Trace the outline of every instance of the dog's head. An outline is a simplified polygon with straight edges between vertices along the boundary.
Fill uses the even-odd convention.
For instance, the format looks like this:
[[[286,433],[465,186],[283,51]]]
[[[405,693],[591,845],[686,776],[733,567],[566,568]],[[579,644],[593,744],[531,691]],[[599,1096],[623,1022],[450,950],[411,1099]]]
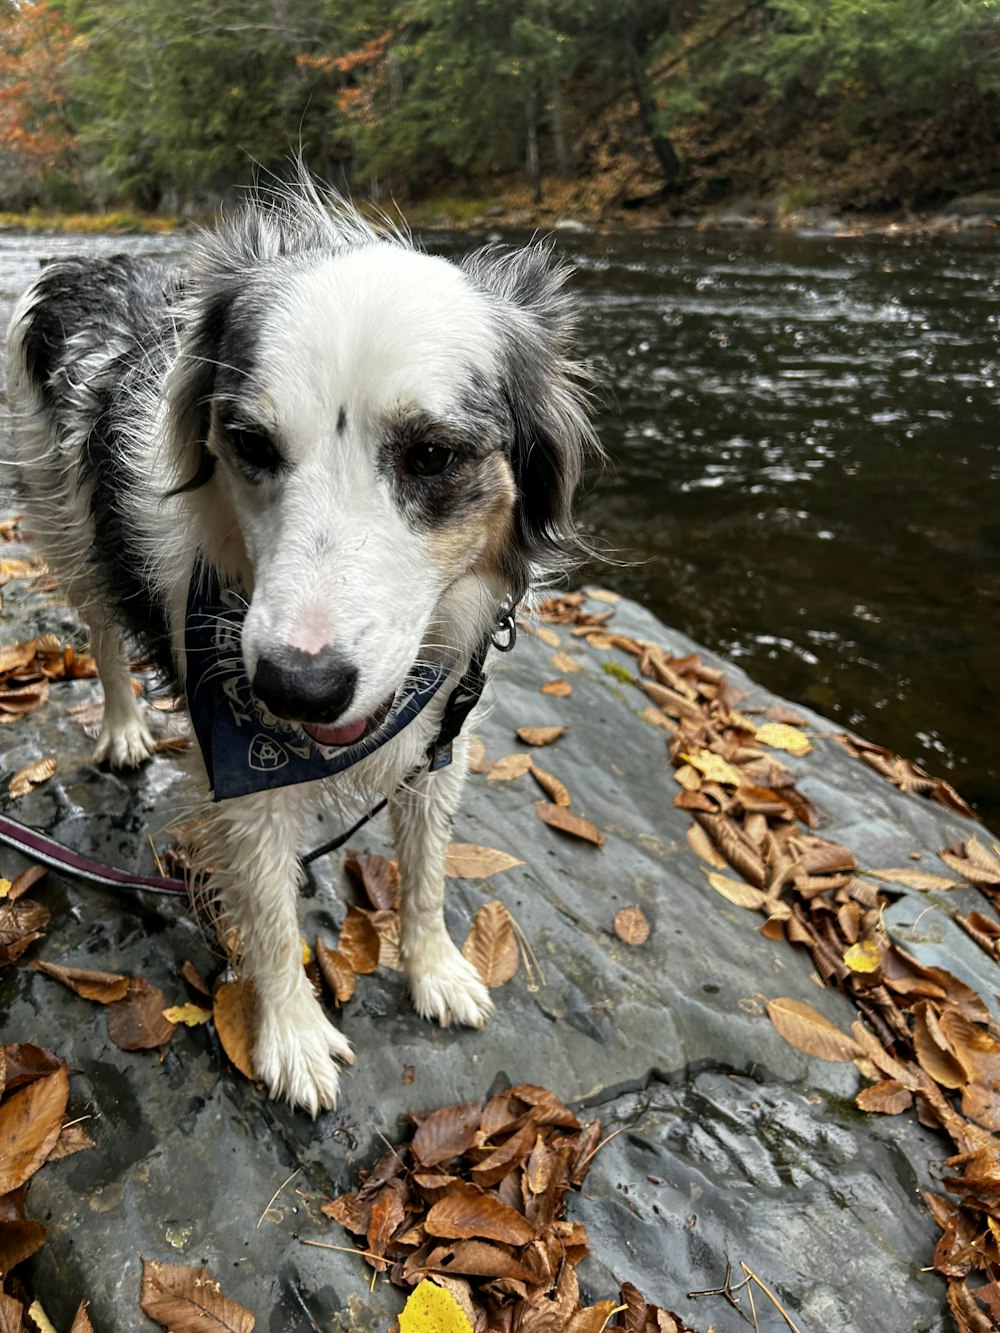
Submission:
[[[280,716],[302,722],[319,741],[349,744],[377,726],[415,660],[465,660],[507,598],[520,599],[531,582],[561,566],[580,544],[570,511],[585,448],[593,442],[577,371],[567,357],[572,312],[563,288],[566,273],[541,245],[506,255],[483,250],[459,266],[415,250],[404,237],[376,235],[346,204],[320,200],[308,186],[276,206],[250,209],[204,243],[189,276],[177,359],[167,379],[167,440],[176,487],[197,518],[202,551],[220,568],[241,574],[251,596],[243,634],[244,660],[256,694]]]

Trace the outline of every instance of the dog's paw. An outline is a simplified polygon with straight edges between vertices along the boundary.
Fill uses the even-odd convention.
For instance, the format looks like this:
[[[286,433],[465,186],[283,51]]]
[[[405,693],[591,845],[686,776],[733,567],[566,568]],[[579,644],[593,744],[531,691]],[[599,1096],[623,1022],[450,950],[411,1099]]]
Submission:
[[[465,959],[450,939],[423,941],[406,961],[406,970],[414,1007],[422,1017],[433,1019],[443,1026],[459,1025],[481,1028],[493,1011],[494,1005],[487,989],[474,966]]]
[[[116,723],[106,717],[97,742],[94,754],[95,762],[99,764],[107,762],[112,769],[123,769],[136,768],[146,761],[154,752],[155,740],[141,717],[137,716],[124,723]]]
[[[332,1109],[337,1102],[339,1075],[334,1058],[350,1064],[355,1060],[350,1043],[337,1028],[327,1020],[319,1005],[311,995],[295,997],[268,1019],[262,1016],[255,1052],[254,1067],[256,1075],[265,1082],[272,1097],[285,1099],[315,1116],[319,1111]]]

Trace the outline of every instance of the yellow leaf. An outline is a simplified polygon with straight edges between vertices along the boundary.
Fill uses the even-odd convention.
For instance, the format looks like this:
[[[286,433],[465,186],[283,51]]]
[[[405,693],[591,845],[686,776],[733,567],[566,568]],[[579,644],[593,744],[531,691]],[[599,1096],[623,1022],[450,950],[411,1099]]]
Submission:
[[[302,960],[303,966],[307,966],[313,959],[313,952],[307,940],[304,938],[301,939],[302,955]]]
[[[177,1006],[173,1006],[162,1011],[164,1017],[170,1022],[176,1024],[181,1024],[191,1027],[200,1025],[210,1021],[213,1012],[191,1003]]]
[[[727,785],[740,786],[743,778],[739,771],[720,756],[708,750],[701,750],[694,754],[682,754],[680,757],[699,771],[708,779]]]
[[[718,892],[735,905],[743,908],[754,909],[759,909],[765,901],[765,895],[762,891],[747,884],[717,873],[705,872],[710,884]]]
[[[28,1310],[29,1315],[39,1330],[39,1333],[58,1333],[47,1316],[39,1301],[35,1300]]]
[[[0,899],[5,898],[9,893],[12,887],[12,882],[5,878],[0,878]]]
[[[400,1333],[473,1333],[472,1325],[453,1296],[447,1291],[424,1278],[407,1299],[405,1307],[399,1316]]]
[[[847,949],[844,955],[844,962],[849,969],[856,973],[873,973],[877,971],[881,962],[881,950],[875,941],[869,939],[858,942]]]
[[[755,729],[755,737],[761,744],[796,755],[804,755],[812,749],[810,741],[798,728],[782,723],[766,723]]]

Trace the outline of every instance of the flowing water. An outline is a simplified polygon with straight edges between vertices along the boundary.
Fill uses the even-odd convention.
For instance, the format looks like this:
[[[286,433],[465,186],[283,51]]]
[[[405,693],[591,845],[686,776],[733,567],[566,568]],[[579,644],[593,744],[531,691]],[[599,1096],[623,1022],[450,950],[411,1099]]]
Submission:
[[[996,233],[930,238],[828,238],[753,232],[667,232],[559,238],[558,245],[578,267],[574,287],[582,298],[580,349],[597,383],[599,425],[610,463],[592,470],[582,512],[590,531],[624,564],[591,566],[586,576],[644,601],[663,619],[737,660],[763,684],[919,761],[952,781],[989,821],[1000,825],[1000,764],[993,727],[1000,712],[1000,519],[996,511],[1000,409],[1000,278]],[[0,237],[0,321],[43,255],[101,249],[180,251],[184,238],[133,240]],[[468,238],[435,237],[428,244],[451,254],[469,245]]]

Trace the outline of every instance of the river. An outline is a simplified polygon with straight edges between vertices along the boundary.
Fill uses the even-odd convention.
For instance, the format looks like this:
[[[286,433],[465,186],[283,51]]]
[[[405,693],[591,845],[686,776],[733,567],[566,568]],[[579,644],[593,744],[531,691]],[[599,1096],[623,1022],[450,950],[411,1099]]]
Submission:
[[[920,237],[829,238],[778,233],[677,231],[558,237],[558,247],[577,267],[574,289],[581,295],[580,352],[595,377],[598,422],[609,462],[591,469],[582,508],[585,524],[615,563],[596,562],[585,575],[644,602],[666,621],[734,659],[770,689],[805,704],[949,778],[988,821],[1000,826],[1000,765],[993,727],[1000,714],[1000,521],[993,508],[1000,471],[997,437],[1000,414],[1000,277],[996,232]],[[179,253],[185,238],[2,237],[0,241],[0,323],[44,255],[121,250]],[[427,245],[453,255],[470,239],[429,235]]]

